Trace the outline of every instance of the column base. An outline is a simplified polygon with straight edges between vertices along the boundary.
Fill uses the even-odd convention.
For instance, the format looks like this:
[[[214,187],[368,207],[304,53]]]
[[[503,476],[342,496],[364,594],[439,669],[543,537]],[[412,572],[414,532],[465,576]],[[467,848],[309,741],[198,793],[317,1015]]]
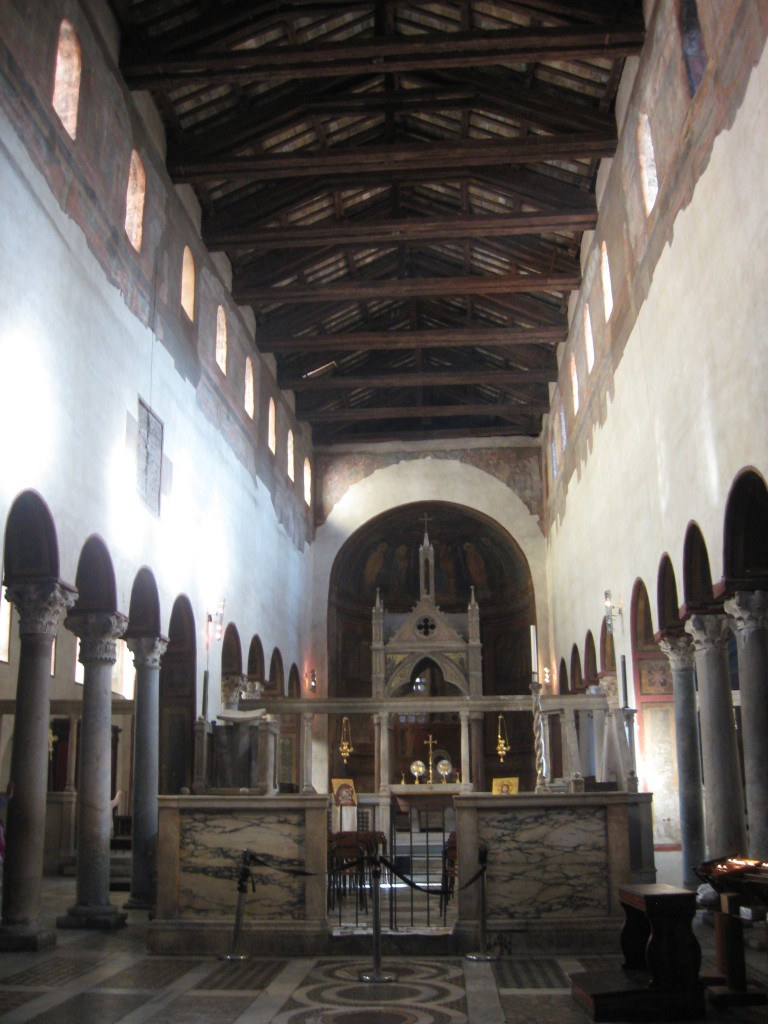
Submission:
[[[125,926],[128,915],[112,905],[100,906],[80,906],[76,905],[68,908],[66,915],[57,916],[56,927],[63,929],[91,929],[114,930]]]
[[[21,952],[36,951],[56,945],[56,934],[53,929],[41,927],[2,925],[0,929],[0,952]]]
[[[147,896],[135,896],[131,895],[123,905],[123,909],[127,911],[134,910],[152,910],[156,902],[154,898]]]

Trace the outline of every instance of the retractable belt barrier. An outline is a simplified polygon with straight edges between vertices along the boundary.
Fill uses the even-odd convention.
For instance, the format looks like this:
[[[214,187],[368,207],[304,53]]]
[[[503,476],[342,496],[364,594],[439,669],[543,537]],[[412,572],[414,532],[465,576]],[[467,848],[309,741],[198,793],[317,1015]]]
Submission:
[[[381,939],[380,884],[382,865],[409,887],[430,896],[446,897],[452,894],[451,890],[441,885],[437,888],[424,887],[398,870],[389,860],[375,851],[359,858],[339,863],[326,873],[333,874],[343,872],[353,867],[360,868],[367,862],[370,866],[373,894],[373,919],[374,967],[372,972],[364,972],[359,976],[361,981],[384,982],[395,980],[394,976],[381,974]],[[220,958],[227,961],[242,961],[248,957],[240,953],[241,933],[249,881],[253,893],[256,889],[255,880],[251,868],[255,866],[268,868],[284,874],[301,877],[317,877],[320,873],[279,865],[247,849],[242,851],[237,874],[237,900],[231,949],[230,953]],[[481,952],[477,954],[467,954],[469,959],[496,959],[486,953],[485,918],[485,878],[487,867],[487,848],[482,844],[478,850],[479,869],[459,888],[463,891],[482,879],[481,916],[480,924]]]

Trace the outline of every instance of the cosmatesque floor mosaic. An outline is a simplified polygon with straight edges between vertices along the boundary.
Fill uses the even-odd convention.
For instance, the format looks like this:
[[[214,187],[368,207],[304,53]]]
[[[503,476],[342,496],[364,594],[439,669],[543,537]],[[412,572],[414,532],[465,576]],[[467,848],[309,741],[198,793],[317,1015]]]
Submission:
[[[13,1024],[155,1024],[425,1024],[587,1024],[591,1016],[572,999],[568,974],[619,966],[620,956],[554,956],[508,957],[490,963],[455,957],[383,957],[380,973],[394,976],[390,981],[360,981],[361,974],[377,974],[372,959],[361,956],[284,959],[260,957],[232,963],[209,957],[150,957],[145,951],[146,914],[131,911],[128,926],[117,932],[59,931],[57,946],[37,953],[0,953],[0,1020]],[[708,1005],[706,1019],[717,1024],[768,1024],[768,1007],[721,1008]],[[70,879],[46,880],[44,906],[51,919],[71,902],[73,887]],[[768,987],[768,965],[764,951],[748,950],[748,979],[757,986]],[[698,933],[704,953],[703,969],[714,970],[714,936],[703,926]]]

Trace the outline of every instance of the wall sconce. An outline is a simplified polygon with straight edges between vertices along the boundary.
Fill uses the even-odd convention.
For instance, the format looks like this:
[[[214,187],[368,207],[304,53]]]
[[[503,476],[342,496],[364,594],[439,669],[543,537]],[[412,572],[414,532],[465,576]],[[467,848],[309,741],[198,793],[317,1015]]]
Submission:
[[[223,633],[223,623],[225,600],[222,598],[219,603],[217,610],[213,613],[209,612],[207,616],[209,631],[209,641],[212,636],[217,641],[221,641]]]
[[[317,689],[316,669],[312,668],[309,673],[308,677],[305,676],[307,682],[307,686],[310,691],[314,693]]]
[[[605,607],[605,613],[606,631],[608,635],[612,635],[614,631],[614,625],[613,620],[616,615],[621,616],[623,611],[622,606],[620,601],[617,609],[612,603],[612,595],[610,590],[604,591]]]
[[[342,719],[340,740],[338,749],[344,763],[346,765],[350,756],[354,751],[354,747],[352,746],[350,722],[348,716],[344,715]]]

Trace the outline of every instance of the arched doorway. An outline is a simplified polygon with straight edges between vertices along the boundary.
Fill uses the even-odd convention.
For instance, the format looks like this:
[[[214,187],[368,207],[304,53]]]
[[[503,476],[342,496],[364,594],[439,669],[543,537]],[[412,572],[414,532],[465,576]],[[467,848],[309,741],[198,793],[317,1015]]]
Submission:
[[[535,620],[533,587],[528,563],[514,539],[492,519],[463,506],[446,502],[424,502],[404,505],[377,516],[354,533],[337,554],[330,576],[328,627],[328,681],[330,697],[372,697],[372,609],[379,592],[387,616],[406,616],[418,602],[420,590],[419,551],[427,527],[434,554],[434,572],[428,587],[442,613],[465,617],[473,588],[479,607],[483,695],[531,694],[530,625]],[[495,774],[518,775],[521,789],[532,789],[535,782],[531,715],[507,714],[506,719],[511,749],[503,766],[496,755],[497,715],[487,714],[477,725],[482,748],[479,758],[481,778],[473,781],[480,788]],[[353,775],[359,792],[371,791],[374,784],[374,731],[370,716],[357,715],[352,721],[355,751],[343,773]],[[434,660],[415,667],[409,678],[411,687],[423,669],[424,685],[441,689],[446,685],[441,667]],[[330,772],[338,776],[342,766],[336,755],[341,722],[333,719],[329,722]],[[401,779],[394,766],[407,758],[405,748],[392,747],[392,783]],[[420,746],[416,729],[407,742],[408,749]],[[452,721],[439,724],[458,730],[458,712]],[[429,730],[429,723],[408,723],[426,727],[425,738]],[[458,749],[451,755],[457,764]]]
[[[194,725],[196,706],[196,639],[193,612],[188,598],[181,594],[174,603],[169,626],[169,642],[161,663],[160,676],[160,767],[159,788],[161,793],[169,794],[179,793],[182,788],[191,788],[193,771]]]

